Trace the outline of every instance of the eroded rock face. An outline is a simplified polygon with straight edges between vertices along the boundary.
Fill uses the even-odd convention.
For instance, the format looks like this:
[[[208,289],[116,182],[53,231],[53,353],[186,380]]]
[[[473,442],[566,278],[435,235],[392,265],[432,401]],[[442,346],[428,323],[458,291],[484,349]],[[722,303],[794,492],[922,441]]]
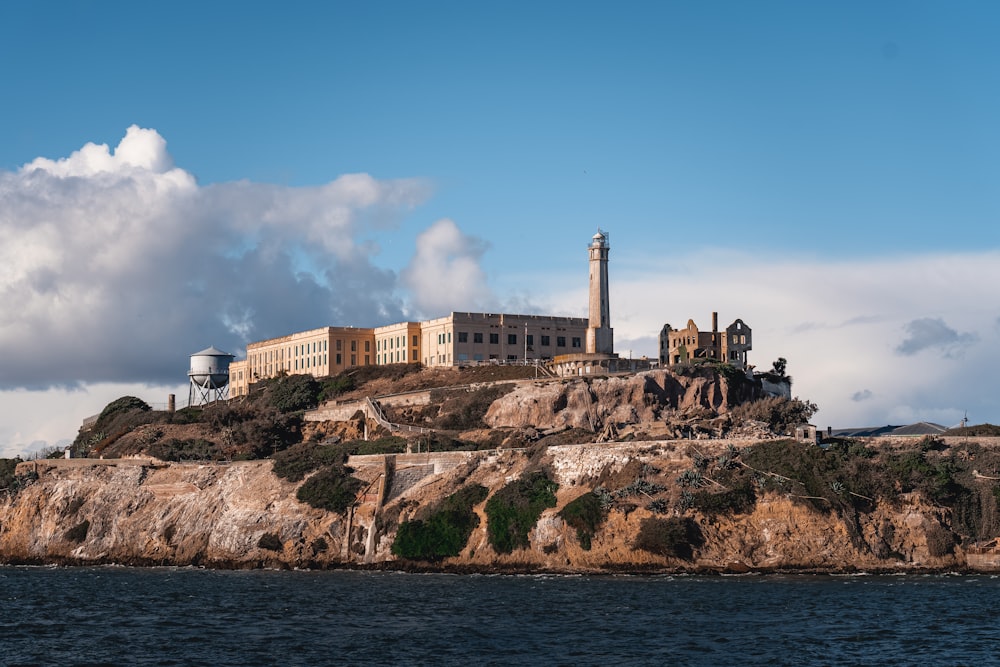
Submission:
[[[114,562],[134,564],[199,564],[226,567],[250,567],[338,559],[344,518],[310,508],[294,499],[295,485],[274,477],[269,460],[226,464],[150,464],[144,461],[124,461],[116,465],[78,460],[74,461],[38,462],[40,479],[0,505],[0,558],[8,562]],[[263,548],[258,545],[265,534],[276,536],[280,549]],[[317,555],[314,548],[327,544]]]
[[[559,485],[557,506],[546,510],[530,534],[530,547],[497,555],[488,542],[485,501],[474,508],[481,520],[460,556],[420,567],[463,570],[588,572],[605,571],[889,570],[962,568],[969,565],[960,547],[951,544],[948,511],[925,502],[916,494],[902,494],[893,504],[876,504],[873,510],[847,519],[777,492],[764,493],[747,513],[709,515],[687,512],[697,525],[702,539],[688,558],[660,555],[635,548],[644,520],[673,516],[680,491],[674,483],[681,471],[692,467],[692,456],[719,456],[728,447],[746,447],[750,441],[651,441],[549,448],[542,462],[536,453],[506,450],[458,453],[463,463],[448,468],[444,459],[427,476],[382,507],[366,495],[348,517],[311,508],[295,499],[297,485],[274,477],[269,461],[222,464],[167,464],[144,461],[102,462],[84,460],[39,462],[39,480],[0,503],[0,562],[26,562],[206,565],[220,567],[334,567],[352,565],[406,567],[390,551],[399,522],[412,519],[466,484],[482,484],[492,493],[542,463]],[[602,484],[615,489],[641,472],[666,487],[667,510],[656,514],[641,495],[612,509],[587,551],[559,513],[565,505]],[[358,465],[357,476],[377,481],[379,467]],[[407,464],[401,454],[396,467]]]
[[[692,376],[680,376],[664,369],[622,377],[604,377],[553,381],[549,383],[523,384],[492,404],[483,421],[493,428],[566,428],[571,427],[596,430],[609,421],[619,424],[633,424],[660,420],[665,412],[673,410],[688,411],[699,408],[725,413],[733,406],[754,397],[756,388],[749,382],[733,387],[725,376],[709,372]]]

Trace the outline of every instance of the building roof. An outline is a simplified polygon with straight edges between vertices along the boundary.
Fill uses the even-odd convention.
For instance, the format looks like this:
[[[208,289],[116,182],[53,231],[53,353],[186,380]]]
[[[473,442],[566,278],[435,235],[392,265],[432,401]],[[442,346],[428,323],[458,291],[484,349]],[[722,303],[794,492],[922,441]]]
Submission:
[[[190,356],[222,356],[235,357],[231,354],[218,349],[212,346],[203,350]]]
[[[832,435],[840,437],[867,437],[890,436],[909,436],[938,435],[944,432],[947,428],[938,424],[927,422],[919,422],[909,425],[891,425],[872,427],[859,427],[844,429],[832,429]]]

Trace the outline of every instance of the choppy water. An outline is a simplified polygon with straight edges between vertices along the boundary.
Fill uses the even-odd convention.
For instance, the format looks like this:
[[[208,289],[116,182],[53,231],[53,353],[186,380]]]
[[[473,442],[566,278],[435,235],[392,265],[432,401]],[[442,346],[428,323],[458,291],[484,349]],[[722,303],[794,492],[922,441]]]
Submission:
[[[161,568],[36,568],[0,567],[0,663],[7,665],[510,665],[1000,665],[1000,621],[994,607],[1000,596],[1000,579],[986,576],[827,577],[823,576],[667,577],[468,576],[346,572],[235,572]]]

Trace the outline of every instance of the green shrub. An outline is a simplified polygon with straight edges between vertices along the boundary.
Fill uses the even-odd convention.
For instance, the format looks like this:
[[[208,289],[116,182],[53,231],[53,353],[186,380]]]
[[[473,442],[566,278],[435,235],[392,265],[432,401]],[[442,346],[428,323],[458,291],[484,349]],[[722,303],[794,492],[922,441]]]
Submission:
[[[1000,426],[984,423],[984,424],[954,428],[947,430],[944,435],[964,436],[968,437],[977,436],[981,436],[996,437],[1000,436]]]
[[[353,503],[362,485],[361,481],[351,476],[351,469],[342,466],[332,465],[321,469],[306,480],[299,488],[296,494],[298,500],[313,507],[341,514]]]
[[[317,408],[322,385],[313,375],[299,374],[281,376],[269,380],[266,389],[271,406],[282,413],[287,413]]]
[[[723,513],[742,514],[752,510],[756,502],[756,496],[752,485],[748,479],[740,477],[732,487],[720,492],[705,490],[696,491],[691,494],[691,506],[696,509],[706,514],[718,514]]]
[[[688,560],[692,558],[694,548],[700,547],[704,541],[700,528],[694,520],[688,517],[674,517],[670,518],[651,518],[645,519],[641,522],[634,548],[658,555]]]
[[[388,436],[371,441],[365,441],[361,440],[348,442],[349,455],[391,454],[406,452],[407,439],[397,436]]]
[[[97,420],[97,424],[108,421],[117,415],[128,413],[134,411],[147,412],[152,409],[145,401],[133,396],[125,396],[111,402],[104,407]]]
[[[346,463],[347,457],[347,450],[341,443],[330,445],[317,445],[313,443],[300,443],[275,454],[273,458],[272,469],[275,475],[292,482],[301,481],[308,473],[325,466],[340,466]]]
[[[76,453],[89,454],[95,451],[101,451],[122,436],[140,426],[162,420],[166,415],[151,410],[150,406],[140,399],[132,396],[126,396],[115,400],[105,406],[91,429],[79,433],[71,446]]]
[[[590,551],[593,536],[604,522],[608,513],[608,505],[602,501],[602,495],[594,492],[588,492],[570,502],[559,512],[559,516],[570,526],[576,529],[576,535],[582,549]]]
[[[16,490],[16,479],[15,472],[17,464],[21,462],[20,458],[9,459],[7,458],[0,458],[0,491],[6,490],[11,491]]]
[[[333,399],[342,394],[352,390],[356,387],[356,382],[353,376],[352,372],[345,372],[337,375],[326,378],[321,381],[321,386],[318,398],[320,403]]]
[[[551,480],[542,471],[535,471],[511,482],[496,492],[488,501],[485,508],[488,519],[488,533],[490,543],[498,553],[510,553],[516,548],[526,548],[530,544],[528,533],[537,521],[544,509],[555,506],[556,502],[555,492],[558,488],[558,484]]]
[[[197,423],[201,422],[204,409],[201,407],[187,407],[176,411],[171,415],[169,415],[169,423],[181,425]]]
[[[221,460],[223,456],[219,446],[209,441],[202,439],[184,439],[170,438],[163,440],[159,440],[149,445],[146,450],[149,455],[164,461],[198,461]]]
[[[325,466],[346,464],[348,456],[359,454],[388,454],[405,452],[406,439],[396,436],[390,436],[372,441],[355,440],[328,445],[320,445],[310,442],[299,443],[274,454],[272,468],[274,474],[281,478],[294,482],[302,480],[308,473]]]
[[[422,560],[439,560],[443,558],[459,555],[467,543],[470,536],[479,523],[479,516],[473,511],[473,507],[484,500],[488,492],[486,488],[476,483],[464,487],[449,496],[423,520],[418,519],[401,523],[392,546],[392,553],[403,558]]]

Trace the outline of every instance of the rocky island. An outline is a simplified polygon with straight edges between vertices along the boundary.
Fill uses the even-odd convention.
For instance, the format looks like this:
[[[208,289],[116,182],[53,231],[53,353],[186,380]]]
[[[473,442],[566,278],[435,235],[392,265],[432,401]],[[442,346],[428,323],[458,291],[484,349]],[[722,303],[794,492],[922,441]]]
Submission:
[[[73,458],[7,461],[0,471],[0,561],[7,563],[194,565],[224,568],[387,568],[467,572],[695,572],[1000,570],[996,539],[1000,532],[1000,440],[989,428],[932,438],[828,439],[820,445],[788,436],[817,409],[807,401],[766,394],[758,381],[715,363],[618,376],[529,379],[521,368],[423,369],[410,365],[363,368],[324,380],[292,374],[259,383],[251,396],[198,408],[160,413],[130,396],[111,403],[73,445]]]

